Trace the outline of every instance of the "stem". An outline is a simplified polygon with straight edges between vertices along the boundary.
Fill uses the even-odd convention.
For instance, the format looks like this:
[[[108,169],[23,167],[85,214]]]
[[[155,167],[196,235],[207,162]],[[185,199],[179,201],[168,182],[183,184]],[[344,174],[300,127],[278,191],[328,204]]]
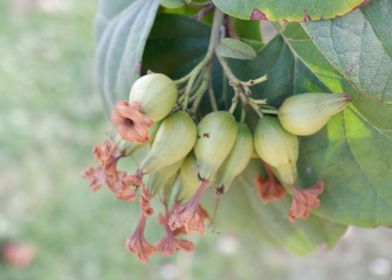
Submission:
[[[229,110],[230,113],[233,113],[235,111],[239,98],[244,105],[249,105],[262,119],[263,115],[263,111],[259,108],[258,104],[266,104],[266,100],[255,100],[248,97],[251,93],[250,87],[267,80],[267,76],[263,76],[254,80],[250,80],[246,82],[239,80],[232,71],[226,60],[221,56],[217,53],[217,57],[226,76],[229,78],[230,84],[235,90],[235,95],[232,101],[232,104]]]
[[[195,114],[203,97],[208,88],[209,76],[209,75],[208,71],[204,72],[204,73],[202,82],[198,90],[196,91],[195,96],[195,100],[192,107],[191,112],[191,113]]]
[[[211,107],[213,111],[217,111],[218,109],[218,108],[214,92],[213,88],[212,77],[212,64],[210,64],[208,68],[208,77],[207,75],[208,81],[208,91]]]
[[[210,41],[207,52],[204,58],[188,75],[181,79],[176,81],[176,82],[185,80],[189,79],[184,94],[184,98],[183,109],[186,110],[188,106],[190,92],[191,92],[193,84],[196,78],[203,69],[209,64],[210,64],[212,59],[214,55],[215,49],[218,43],[219,39],[220,32],[220,28],[223,22],[223,13],[217,9],[215,9],[214,14],[212,26],[210,36]]]
[[[265,114],[272,114],[276,115],[278,114],[278,110],[273,110],[265,109],[261,108],[261,112]]]
[[[246,117],[246,113],[245,106],[242,106],[241,113],[241,117],[240,122],[243,123],[245,122]]]

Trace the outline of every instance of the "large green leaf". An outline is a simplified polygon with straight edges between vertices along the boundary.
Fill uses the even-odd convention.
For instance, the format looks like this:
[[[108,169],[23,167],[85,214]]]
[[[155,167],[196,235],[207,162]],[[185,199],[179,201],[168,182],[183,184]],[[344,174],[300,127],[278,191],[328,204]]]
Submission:
[[[97,86],[107,108],[109,110],[118,99],[127,98],[132,83],[139,77],[141,68],[141,61],[146,41],[155,17],[159,4],[158,0],[117,0],[113,1],[107,0],[102,0],[100,3],[100,8],[95,21],[96,47],[95,67],[96,81]]]
[[[255,197],[254,178],[261,170],[258,164],[253,163],[246,172],[236,183],[228,193],[222,198],[219,206],[218,215],[215,220],[216,230],[224,232],[232,232],[270,241],[297,254],[306,254],[312,251],[320,244],[326,244],[331,247],[345,230],[344,226],[313,216],[307,221],[300,221],[296,223],[290,223],[287,218],[290,201],[289,197],[285,200],[265,206]],[[163,14],[158,16],[150,35],[143,60],[144,67],[165,73],[175,77],[185,68],[199,60],[208,47],[209,28],[204,24],[194,21],[188,17],[176,15]],[[234,65],[237,72],[247,78],[257,77],[265,72],[271,75],[267,85],[258,87],[254,94],[267,90],[271,92],[270,97],[274,96],[276,88],[281,91],[273,100],[277,104],[292,92],[280,84],[284,78],[284,84],[292,87],[295,72],[298,85],[312,85],[316,88],[321,88],[322,84],[312,83],[316,80],[300,62],[295,65],[293,56],[281,38],[277,38],[260,52],[254,61]],[[214,200],[207,196],[206,200],[209,210],[213,209]],[[219,81],[215,80],[218,85],[216,92],[222,92]]]
[[[322,131],[311,137],[304,137],[301,141],[301,153],[299,166],[300,176],[299,183],[306,185],[318,179],[323,179],[326,183],[326,189],[321,198],[321,208],[315,213],[322,217],[342,223],[368,227],[380,225],[392,225],[392,160],[392,105],[381,101],[376,89],[376,81],[369,78],[362,78],[353,73],[365,72],[379,81],[385,80],[385,75],[390,75],[377,66],[373,67],[367,58],[375,52],[384,57],[383,68],[391,62],[390,52],[392,31],[390,18],[391,1],[376,0],[371,4],[348,16],[330,21],[304,24],[305,28],[315,40],[314,43],[298,24],[290,24],[283,34],[285,41],[295,57],[299,60],[332,92],[349,92],[353,97],[352,105],[342,113],[334,117]],[[355,33],[360,37],[364,46],[373,43],[383,47],[370,51],[367,47],[359,48],[351,35]],[[353,57],[358,58],[351,74],[342,70]],[[380,22],[389,23],[388,28],[378,26]],[[383,96],[384,100],[391,93],[390,88]],[[367,28],[356,29],[361,22]],[[382,85],[387,87],[391,79]],[[342,37],[340,31],[347,35]]]
[[[283,20],[290,21],[304,21],[324,19],[328,19],[348,13],[354,9],[369,2],[368,0],[299,0],[295,1],[291,0],[220,0],[213,0],[215,5],[224,12],[234,17],[245,19],[267,19],[273,21]]]
[[[392,103],[392,6],[392,2],[388,0],[376,0],[372,4],[365,8],[358,10],[347,16],[331,21],[323,21],[312,24],[305,24],[304,27],[312,38],[314,42],[323,54],[347,80],[353,83],[360,93],[370,96],[387,103]]]

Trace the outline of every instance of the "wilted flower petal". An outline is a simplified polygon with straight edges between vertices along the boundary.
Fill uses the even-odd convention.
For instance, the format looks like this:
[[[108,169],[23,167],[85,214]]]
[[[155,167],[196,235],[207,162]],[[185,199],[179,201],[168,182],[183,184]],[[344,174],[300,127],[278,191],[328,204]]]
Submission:
[[[291,222],[295,221],[295,219],[307,219],[312,211],[320,206],[320,200],[316,197],[323,192],[324,188],[324,182],[319,181],[311,187],[307,189],[300,189],[293,187],[293,199],[291,207],[289,212],[288,217]]]
[[[142,112],[142,108],[140,104],[136,102],[129,103],[128,101],[124,100],[120,100],[116,105],[112,112],[112,122],[114,126],[116,126],[118,132],[124,140],[143,143],[149,140],[148,130],[154,123],[154,121],[145,116]]]
[[[150,256],[156,252],[156,248],[145,239],[144,235],[144,231],[147,217],[143,211],[140,216],[138,224],[136,229],[133,235],[129,237],[126,241],[126,247],[129,253],[130,252],[136,254],[140,261],[144,262],[145,263],[147,262]]]
[[[278,182],[269,166],[270,165],[264,164],[265,169],[268,177],[266,179],[260,175],[259,174],[256,178],[256,192],[261,201],[265,204],[267,204],[271,201],[275,200],[279,200],[283,198],[286,194],[286,191],[282,185]]]

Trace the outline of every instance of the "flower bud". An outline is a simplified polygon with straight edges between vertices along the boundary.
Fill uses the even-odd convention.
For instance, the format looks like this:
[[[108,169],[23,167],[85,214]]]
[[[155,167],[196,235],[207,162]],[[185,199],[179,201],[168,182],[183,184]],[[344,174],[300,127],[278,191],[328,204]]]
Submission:
[[[186,157],[186,156],[192,149],[196,141],[197,129],[195,124],[189,115],[189,114],[183,111],[180,111],[172,114],[162,121],[151,147],[150,151],[141,163],[139,167],[139,171],[144,174],[149,174],[157,171],[165,167],[175,163]]]
[[[241,174],[248,164],[251,159],[253,152],[253,138],[249,128],[246,124],[242,123],[238,123],[238,133],[236,141],[234,146],[226,160],[224,162],[218,174],[216,184],[216,188],[219,193],[223,193],[227,191],[230,187],[234,179]]]
[[[184,160],[182,158],[182,160],[161,169],[157,172],[151,174],[149,178],[148,177],[147,185],[151,192],[153,196],[157,194],[158,192],[162,190],[166,191],[167,189],[171,189],[172,186],[182,165]]]
[[[276,118],[267,116],[266,116],[259,120],[255,131],[254,140],[255,148],[258,155],[268,164],[276,169],[280,175],[279,178],[281,181],[292,185],[297,177],[296,164],[299,154],[299,144],[297,136],[292,135],[283,129]]]
[[[225,111],[218,111],[210,113],[203,118],[198,125],[198,138],[194,149],[196,158],[198,163],[198,174],[201,180],[210,180],[211,178],[217,171],[229,154],[235,143],[237,135],[237,126],[234,117],[229,113]]]
[[[328,121],[330,117],[344,109],[351,100],[351,96],[347,94],[310,93],[306,93],[289,97],[283,103],[279,109],[278,116],[280,122],[284,129],[295,135],[305,136],[313,134],[319,131]]]
[[[200,185],[200,181],[197,174],[197,162],[195,157],[193,153],[190,153],[184,161],[182,166],[180,170],[180,181],[181,185],[179,190],[177,194],[177,200],[185,202],[189,200],[195,193]]]
[[[142,111],[145,116],[154,121],[159,121],[166,117],[172,110],[176,104],[177,96],[177,89],[175,84],[168,76],[158,73],[153,73],[141,77],[134,83],[131,89],[129,99],[129,103],[137,103],[141,105]]]

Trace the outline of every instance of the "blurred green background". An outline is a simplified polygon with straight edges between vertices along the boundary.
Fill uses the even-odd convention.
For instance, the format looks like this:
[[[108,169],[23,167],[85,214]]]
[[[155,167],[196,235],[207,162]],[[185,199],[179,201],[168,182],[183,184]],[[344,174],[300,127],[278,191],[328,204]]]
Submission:
[[[18,269],[0,263],[0,280],[57,279],[167,279],[340,279],[392,279],[392,232],[388,229],[365,230],[351,228],[332,252],[319,251],[306,258],[292,256],[282,250],[236,236],[208,232],[198,243],[197,250],[192,254],[180,254],[171,258],[154,257],[148,265],[141,264],[124,250],[124,239],[133,231],[136,215],[131,206],[116,200],[105,190],[93,194],[80,176],[80,170],[93,162],[90,153],[93,144],[103,140],[110,127],[105,117],[99,97],[94,90],[92,69],[94,46],[92,32],[92,23],[97,5],[96,0],[0,0],[0,240],[10,239],[30,242],[36,245],[37,254],[30,266]]]

